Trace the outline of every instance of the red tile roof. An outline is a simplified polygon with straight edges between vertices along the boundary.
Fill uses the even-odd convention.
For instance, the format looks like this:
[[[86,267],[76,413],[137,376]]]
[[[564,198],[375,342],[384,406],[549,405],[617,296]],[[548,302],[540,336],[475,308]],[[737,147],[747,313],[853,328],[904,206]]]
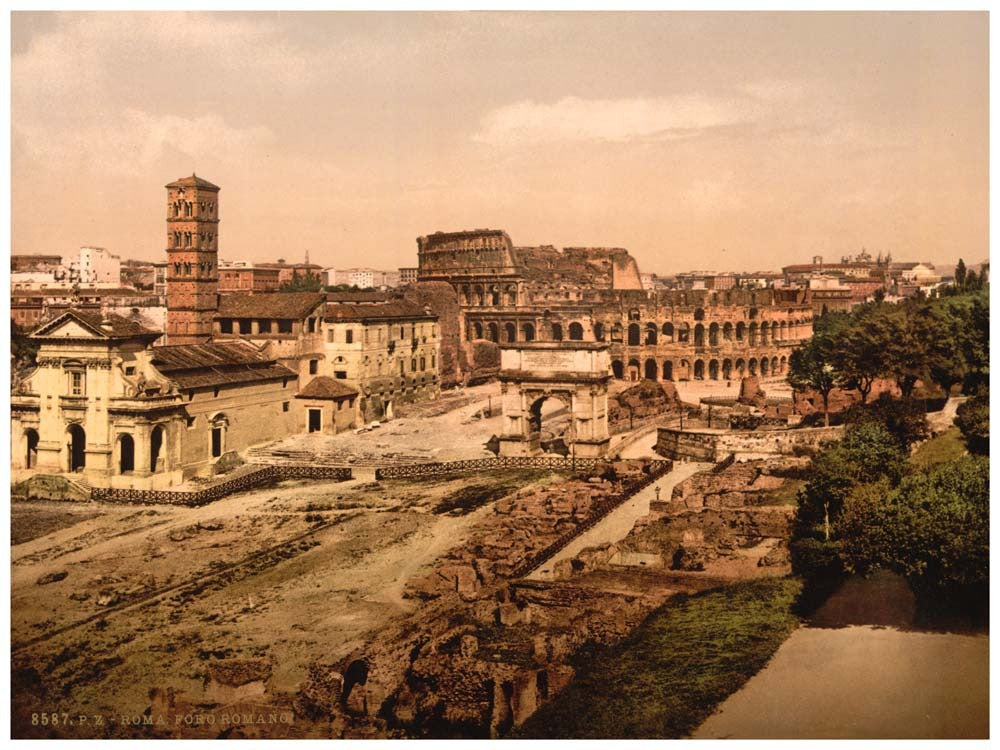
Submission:
[[[391,300],[389,301],[365,304],[359,303],[327,303],[324,320],[334,322],[343,322],[394,319],[423,319],[427,320],[436,319],[435,315],[421,306],[404,300]]]
[[[298,292],[292,293],[272,292],[270,293],[242,294],[229,294],[221,297],[218,311],[214,318],[248,318],[301,320],[308,316],[315,308],[325,302],[326,296],[321,292]]]
[[[320,376],[313,378],[295,397],[324,400],[338,400],[358,395],[360,393],[355,389],[326,376]]]
[[[194,173],[189,177],[181,178],[166,185],[167,188],[174,187],[197,187],[215,190],[222,189],[208,181],[197,177]]]
[[[179,345],[157,347],[153,349],[152,363],[158,370],[183,389],[229,384],[267,381],[297,378],[296,373],[262,355],[252,345],[239,341],[234,342]]]
[[[65,319],[73,319],[85,328],[89,330],[97,337],[111,339],[146,338],[151,341],[161,336],[162,332],[147,328],[137,321],[114,314],[103,314],[99,310],[79,309],[70,309],[42,323],[31,332],[31,337],[43,337]]]

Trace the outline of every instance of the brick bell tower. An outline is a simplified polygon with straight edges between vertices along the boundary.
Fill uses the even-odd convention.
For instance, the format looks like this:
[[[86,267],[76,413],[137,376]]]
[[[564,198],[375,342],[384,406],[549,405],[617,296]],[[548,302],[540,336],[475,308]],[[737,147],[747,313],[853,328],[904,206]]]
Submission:
[[[211,338],[213,318],[218,305],[218,226],[219,222],[218,199],[219,187],[193,174],[188,177],[167,184],[167,247],[168,263],[166,275],[167,307],[167,344],[206,343]]]

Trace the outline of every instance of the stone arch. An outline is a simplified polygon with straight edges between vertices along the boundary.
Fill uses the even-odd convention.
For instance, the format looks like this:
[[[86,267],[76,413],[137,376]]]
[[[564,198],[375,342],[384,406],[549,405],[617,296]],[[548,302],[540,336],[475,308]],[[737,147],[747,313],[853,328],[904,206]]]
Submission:
[[[551,337],[553,341],[563,341],[563,329],[561,324],[556,322],[551,324]]]
[[[757,345],[758,341],[758,327],[756,322],[754,322],[749,325],[748,330],[748,343],[751,347]]]
[[[772,376],[779,374],[779,361],[777,356],[773,356],[771,360],[771,365],[770,370]]]
[[[637,382],[640,378],[640,372],[641,372],[639,360],[635,359],[631,359],[628,363],[627,372],[627,379],[631,382]]]
[[[135,470],[135,443],[131,434],[123,433],[119,435],[117,448],[119,473],[124,474]]]
[[[703,321],[705,314],[703,308],[700,307],[695,309],[694,314],[694,321]]]
[[[781,374],[785,374],[787,370],[787,360],[786,356],[782,355],[779,361],[779,371]]]
[[[666,343],[673,343],[674,339],[674,325],[670,322],[665,322],[662,327],[662,335]]]
[[[694,363],[694,379],[699,380],[703,380],[705,376],[705,362],[701,359],[697,359]]]
[[[746,370],[746,364],[742,358],[738,358],[735,362],[735,368],[736,376],[741,379],[744,377]]]
[[[677,325],[676,329],[676,343],[688,343],[690,339],[690,328],[688,323],[684,322]]]
[[[767,357],[762,357],[759,362],[760,372],[761,376],[766,377],[769,373],[769,361]]]
[[[709,361],[708,369],[709,379],[714,380],[719,380],[719,362],[716,358]]]
[[[569,331],[569,339],[573,341],[582,341],[584,330],[582,324],[576,321],[570,323],[568,331]]]
[[[709,325],[708,334],[708,340],[709,346],[719,346],[719,332],[720,328],[718,322],[713,322]]]
[[[223,413],[219,413],[210,418],[209,422],[210,432],[210,454],[212,458],[217,458],[226,452],[226,443],[229,421],[227,416]]]
[[[657,336],[658,330],[655,323],[647,323],[645,329],[645,345],[657,345]]]
[[[640,326],[636,323],[631,323],[628,327],[628,346],[639,346],[641,339]]]
[[[724,341],[732,341],[734,337],[734,330],[732,322],[725,322],[722,327],[722,337]]]
[[[593,324],[593,329],[595,341],[603,341],[605,333],[603,324],[599,322]]]
[[[505,342],[510,343],[516,342],[517,338],[516,326],[513,322],[509,322],[504,325]]]
[[[656,381],[658,378],[658,366],[656,360],[649,358],[644,362],[644,379]]]
[[[662,379],[666,381],[673,380],[673,364],[671,360],[665,360],[662,365]]]
[[[39,438],[37,430],[29,428],[24,431],[25,449],[25,468],[29,469],[37,467],[37,457]]]
[[[500,289],[498,285],[494,285],[489,288],[489,293],[491,305],[495,307],[500,306],[501,302],[501,294]]]
[[[699,347],[703,347],[705,344],[705,326],[701,323],[695,324],[694,333],[694,346]]]
[[[518,299],[517,287],[513,285],[509,285],[506,290],[507,300],[507,304],[511,306],[516,306]]]
[[[679,371],[677,379],[683,381],[691,380],[691,370],[689,361],[685,359],[682,359],[679,364]]]
[[[86,433],[83,427],[78,423],[71,423],[67,429],[67,434],[69,439],[68,448],[68,457],[67,466],[69,472],[73,472],[82,471],[86,466]]]
[[[529,322],[530,323],[524,323],[522,327],[522,333],[523,341],[528,342],[534,341],[535,337],[535,328],[533,324]]]
[[[735,327],[735,340],[738,342],[744,342],[746,335],[746,326],[742,321],[738,321]]]
[[[618,359],[614,359],[611,364],[612,373],[615,378],[620,380],[624,378],[624,367],[622,361]]]
[[[483,327],[481,322],[475,321],[472,325],[473,339],[483,339]]]
[[[495,322],[491,322],[487,324],[487,331],[489,340],[495,343],[499,343],[499,335],[498,324]]]
[[[750,376],[757,376],[757,362],[756,358],[749,358],[747,365],[747,371]]]
[[[759,329],[759,340],[761,345],[767,345],[769,338],[770,325],[766,322],[762,322]]]
[[[732,360],[727,358],[722,361],[722,378],[727,381],[731,379],[732,375]]]

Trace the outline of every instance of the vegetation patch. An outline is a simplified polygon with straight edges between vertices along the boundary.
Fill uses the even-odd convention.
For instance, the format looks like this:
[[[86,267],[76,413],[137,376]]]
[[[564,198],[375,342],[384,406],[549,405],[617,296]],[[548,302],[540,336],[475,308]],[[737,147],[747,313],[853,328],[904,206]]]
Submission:
[[[916,448],[909,460],[910,467],[915,471],[928,471],[940,465],[956,460],[966,454],[966,446],[958,427],[952,427],[939,435],[926,441]]]
[[[513,734],[521,738],[678,738],[688,735],[708,717],[717,705],[759,671],[800,622],[792,611],[802,584],[795,578],[771,578],[738,583],[716,591],[673,599],[652,613],[628,639],[608,649],[579,653],[576,659],[577,678],[550,702],[544,705]]]

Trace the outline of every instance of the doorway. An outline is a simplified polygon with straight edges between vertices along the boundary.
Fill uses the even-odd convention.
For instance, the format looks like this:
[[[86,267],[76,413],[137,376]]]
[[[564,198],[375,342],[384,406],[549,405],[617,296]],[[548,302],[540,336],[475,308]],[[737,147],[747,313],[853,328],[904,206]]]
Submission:
[[[308,411],[308,433],[319,432],[321,429],[321,421],[322,410],[310,408]]]
[[[85,469],[86,458],[85,447],[86,437],[84,429],[79,424],[74,424],[69,427],[70,442],[69,449],[69,472],[76,472]]]

